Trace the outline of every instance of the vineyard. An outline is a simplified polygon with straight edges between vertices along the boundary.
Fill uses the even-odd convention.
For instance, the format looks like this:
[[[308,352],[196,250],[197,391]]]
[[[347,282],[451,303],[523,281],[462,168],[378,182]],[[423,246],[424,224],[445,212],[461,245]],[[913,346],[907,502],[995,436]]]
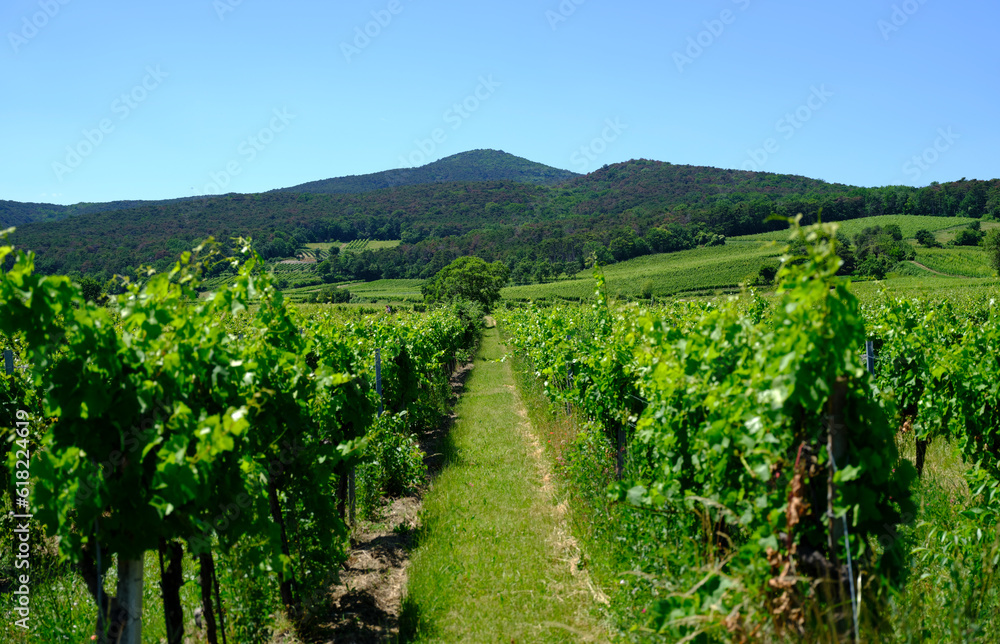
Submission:
[[[608,293],[616,296],[629,297],[670,296],[680,294],[714,294],[716,289],[732,288],[738,290],[738,285],[757,272],[762,264],[777,264],[777,257],[781,255],[782,246],[764,242],[740,242],[725,245],[643,256],[608,266],[605,273]],[[575,279],[563,280],[545,284],[505,287],[502,292],[504,299],[518,301],[552,298],[582,300],[593,294],[593,281],[585,272],[580,272]]]
[[[305,632],[322,614],[327,593],[345,559],[354,496],[369,504],[400,481],[384,472],[409,449],[415,428],[435,422],[443,409],[450,372],[476,342],[481,321],[443,308],[420,316],[360,315],[321,309],[307,316],[290,307],[246,244],[244,260],[220,259],[203,250],[185,254],[170,272],[150,275],[141,285],[131,284],[106,307],[87,301],[69,278],[36,274],[31,255],[0,245],[0,262],[13,258],[12,269],[0,275],[0,341],[12,351],[13,373],[0,375],[0,414],[3,523],[1,564],[3,590],[23,588],[20,605],[30,612],[33,641],[87,641],[95,631],[102,642],[184,641],[184,626],[194,614],[208,641],[265,642],[279,612]],[[206,265],[228,260],[239,275],[205,300],[196,291]],[[4,641],[17,641],[25,632],[8,619],[0,628]]]
[[[552,405],[552,428],[570,422],[565,445],[556,454],[577,512],[575,525],[594,555],[593,573],[612,593],[610,610],[618,628],[636,638],[690,641],[967,641],[995,631],[1000,613],[1000,587],[995,578],[1000,546],[996,523],[1000,502],[1000,316],[993,298],[973,298],[958,304],[877,294],[861,302],[837,273],[832,226],[793,230],[806,255],[784,260],[773,302],[751,293],[747,301],[673,303],[653,308],[609,305],[603,275],[597,274],[597,298],[594,306],[514,307],[499,319],[517,362]]]
[[[721,265],[733,277],[764,257],[779,264],[776,293],[645,303],[614,302],[658,267],[645,257],[594,272],[586,302],[549,306],[508,300],[486,338],[453,443],[441,447],[448,469],[434,482],[408,591],[411,635],[510,633],[540,641],[574,641],[572,633],[610,631],[621,641],[968,641],[995,631],[1000,617],[1000,322],[995,281],[936,277],[853,284],[837,274],[836,225],[793,226],[791,251],[754,241],[675,254],[675,279]],[[450,375],[479,343],[482,310],[470,304],[392,314],[379,307],[294,306],[277,287],[278,278],[246,244],[240,258],[221,258],[209,246],[184,255],[169,273],[151,274],[99,306],[69,278],[36,274],[31,255],[0,245],[0,278],[0,339],[11,358],[0,370],[0,472],[7,484],[0,498],[0,591],[31,612],[33,641],[168,642],[272,642],[291,632],[310,642],[330,615],[329,593],[346,568],[356,517],[375,518],[382,499],[419,486],[427,469],[415,437],[447,412]],[[582,547],[571,568],[553,566],[548,543],[565,513]],[[386,280],[352,287],[368,298],[416,296],[417,280]],[[202,274],[225,261],[236,274],[204,298]],[[564,502],[546,506],[532,479],[558,488]],[[4,641],[28,641],[14,622],[0,626]],[[554,588],[575,594],[539,604]],[[539,431],[534,437],[519,424],[523,413]],[[533,459],[551,456],[553,478]],[[509,618],[531,613],[537,624]]]

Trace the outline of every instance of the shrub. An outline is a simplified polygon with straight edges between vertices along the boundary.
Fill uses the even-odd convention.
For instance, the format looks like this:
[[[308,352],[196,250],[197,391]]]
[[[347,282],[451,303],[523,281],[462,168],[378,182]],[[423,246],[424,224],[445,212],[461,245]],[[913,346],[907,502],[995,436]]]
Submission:
[[[959,230],[953,242],[954,246],[974,246],[978,245],[982,239],[982,233],[970,228]]]
[[[426,467],[423,460],[424,455],[409,428],[410,415],[404,411],[394,415],[385,414],[378,419],[372,431],[368,434],[369,444],[365,461],[357,468],[358,502],[359,508],[364,516],[373,518],[377,512],[383,496],[396,497],[413,492],[423,481],[426,474]]]
[[[937,240],[933,233],[926,229],[921,229],[916,232],[915,237],[918,242],[922,245],[929,248],[934,247],[940,247],[941,245]]]
[[[347,303],[351,301],[352,295],[348,289],[334,287],[330,286],[316,292],[310,301],[316,303]]]

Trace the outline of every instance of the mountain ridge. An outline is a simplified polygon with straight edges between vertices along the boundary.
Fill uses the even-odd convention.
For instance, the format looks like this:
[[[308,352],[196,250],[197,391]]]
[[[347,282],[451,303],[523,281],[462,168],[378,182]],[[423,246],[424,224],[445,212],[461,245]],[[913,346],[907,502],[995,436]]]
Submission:
[[[285,188],[275,189],[267,192],[285,192],[323,194],[359,193],[400,186],[459,181],[512,181],[552,185],[583,175],[528,160],[500,150],[477,149],[458,153],[418,167],[394,169],[359,175],[351,175],[308,182]]]
[[[410,185],[419,185],[457,181],[513,181],[531,184],[552,185],[583,175],[528,160],[500,150],[478,149],[455,154],[415,168],[404,168],[364,174],[329,178],[270,190],[263,193],[232,193],[183,197],[160,200],[119,200],[108,202],[84,202],[68,205],[0,200],[0,229],[36,222],[55,221],[83,214],[131,209],[185,201],[209,199],[236,194],[266,194],[280,192],[311,194],[355,194]]]
[[[147,204],[125,210],[86,213],[70,220],[26,224],[18,228],[10,242],[38,252],[37,267],[45,273],[94,273],[105,278],[146,264],[163,271],[184,251],[213,235],[228,253],[233,251],[232,237],[251,237],[264,259],[287,258],[308,243],[352,239],[401,240],[397,249],[346,255],[340,274],[355,279],[426,276],[462,254],[514,263],[545,258],[554,262],[582,263],[595,252],[604,261],[719,242],[721,237],[777,230],[783,224],[767,219],[773,214],[790,218],[802,212],[805,222],[845,220],[880,214],[1000,216],[1000,181],[961,181],[918,188],[903,186],[860,188],[797,176],[683,165],[640,159],[611,165],[554,185],[508,181],[459,181],[407,185],[360,193],[301,193],[282,191]]]

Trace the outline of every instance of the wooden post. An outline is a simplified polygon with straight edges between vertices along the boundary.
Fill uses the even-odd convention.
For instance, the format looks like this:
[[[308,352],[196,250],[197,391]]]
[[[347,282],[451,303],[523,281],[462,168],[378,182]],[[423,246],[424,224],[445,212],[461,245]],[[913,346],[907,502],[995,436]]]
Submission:
[[[916,441],[916,459],[915,466],[917,471],[918,477],[922,477],[925,463],[927,449],[930,441],[928,440],[922,440],[918,438]]]
[[[381,369],[381,364],[380,349],[376,348],[375,353],[375,363],[376,385],[376,391],[379,399],[377,416],[380,417],[383,411],[382,392]]]
[[[206,638],[209,644],[218,644],[217,631],[212,599],[212,583],[214,568],[214,563],[211,552],[199,555],[200,571],[199,576],[202,606],[202,612],[206,625]]]
[[[352,466],[348,476],[348,491],[347,489],[349,504],[349,519],[352,526],[355,524],[356,508],[356,496],[355,492],[356,480],[356,467]]]
[[[167,644],[182,644],[184,632],[183,615],[183,609],[180,597],[180,589],[184,582],[182,569],[183,557],[183,545],[178,542],[169,542],[161,536],[159,550],[159,555],[161,574],[161,580],[160,584],[163,603],[167,640]],[[166,554],[167,564],[164,567],[164,554]]]
[[[227,644],[227,638],[225,626],[223,606],[220,595],[220,586],[213,560],[212,569],[213,586],[214,588],[216,605],[218,613],[219,623],[219,629],[222,635],[223,644]]]
[[[567,366],[567,389],[572,391],[573,385],[573,378],[572,361]],[[571,410],[571,404],[567,398],[566,407],[566,414],[570,416]],[[566,338],[569,339],[569,336]]]
[[[867,368],[870,374],[874,375],[875,363],[874,342],[871,340],[866,340],[866,348]]]
[[[834,385],[828,403],[828,420],[827,448],[831,462],[827,474],[827,545],[829,554],[835,570],[839,571],[841,567],[837,553],[844,536],[844,521],[836,521],[834,509],[835,490],[834,477],[835,471],[846,464],[847,448],[847,429],[844,417],[844,412],[848,390],[848,381],[841,376]],[[839,573],[835,585],[840,596],[838,600],[843,596],[844,590]]]

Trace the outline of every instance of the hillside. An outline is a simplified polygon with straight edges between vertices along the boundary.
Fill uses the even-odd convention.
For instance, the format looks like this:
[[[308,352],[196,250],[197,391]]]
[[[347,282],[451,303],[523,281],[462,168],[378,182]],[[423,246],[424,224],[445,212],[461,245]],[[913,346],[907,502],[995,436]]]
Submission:
[[[200,197],[184,197],[180,198],[154,201],[128,200],[98,203],[88,203],[84,202],[67,206],[55,204],[23,202],[0,200],[0,229],[12,226],[19,226],[29,223],[36,222],[57,221],[70,217],[101,212],[126,210],[149,205],[176,203],[200,199]]]
[[[580,176],[575,173],[533,162],[502,151],[490,150],[474,150],[450,156],[420,167],[391,170],[369,174],[326,179],[269,191],[277,192],[321,194],[352,194],[405,186],[463,181],[467,182],[504,181],[544,185],[552,185]],[[35,222],[57,221],[70,217],[101,212],[130,210],[188,201],[200,201],[214,197],[198,196],[164,200],[132,200],[101,203],[81,203],[67,206],[43,203],[28,203],[0,200],[0,229]]]
[[[347,254],[333,261],[327,278],[346,280],[426,278],[458,256],[474,254],[490,261],[501,258],[511,266],[540,260],[581,265],[593,253],[606,264],[658,252],[682,250],[734,236],[764,233],[785,228],[784,222],[767,220],[773,214],[789,217],[801,212],[806,220],[851,220],[869,216],[902,214],[940,217],[1000,215],[1000,181],[962,181],[917,188],[902,186],[859,188],[794,176],[672,164],[647,160],[635,160],[606,167],[553,186],[519,181],[456,181],[385,188],[365,193],[314,194],[277,191],[267,193],[145,203],[137,207],[79,214],[70,221],[32,223],[19,227],[12,242],[39,252],[38,267],[45,272],[89,272],[102,280],[145,263],[163,270],[182,252],[210,235],[228,245],[233,237],[253,237],[257,249],[266,259],[290,257],[308,243],[361,239],[402,241],[396,248]]]
[[[544,165],[501,151],[485,149],[469,151],[453,155],[419,167],[396,169],[362,175],[355,175],[315,181],[276,190],[270,192],[316,193],[320,194],[359,193],[410,185],[464,181],[510,181],[548,185],[553,185],[577,177],[577,173]]]

